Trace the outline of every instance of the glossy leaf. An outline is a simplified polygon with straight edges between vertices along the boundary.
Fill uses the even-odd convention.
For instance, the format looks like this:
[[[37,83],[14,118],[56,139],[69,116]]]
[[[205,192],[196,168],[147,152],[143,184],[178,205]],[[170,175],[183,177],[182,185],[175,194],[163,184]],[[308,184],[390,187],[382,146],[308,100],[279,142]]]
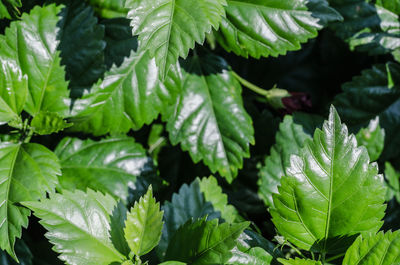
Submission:
[[[302,44],[309,39],[317,36],[317,31],[329,22],[340,20],[341,16],[333,9],[329,7],[327,1],[323,0],[315,1],[293,0],[276,1],[244,0],[228,0],[228,5],[226,8],[226,17],[222,21],[219,32],[216,35],[217,41],[222,47],[228,51],[247,58],[249,55],[256,58],[283,55],[288,51],[299,50]]]
[[[195,56],[173,69],[174,78],[169,79],[166,87],[179,87],[181,94],[167,116],[167,127],[172,145],[180,143],[183,150],[188,151],[196,164],[201,160],[214,172],[218,171],[230,183],[237,174],[238,169],[242,168],[244,157],[249,157],[249,143],[254,144],[254,132],[251,119],[244,109],[241,94],[241,86],[232,74],[224,60],[211,54],[201,56]]]
[[[372,234],[365,236],[359,236],[353,244],[348,250],[343,261],[343,265],[373,265],[377,264],[386,265],[394,265],[400,263],[400,230],[393,232],[389,231],[385,233],[380,232],[376,235]]]
[[[224,5],[226,5],[226,0],[126,0],[126,7],[130,10],[127,17],[132,20],[131,25],[133,29],[133,35],[139,35],[139,49],[144,50],[149,50],[151,55],[155,57],[156,62],[159,67],[160,76],[163,81],[166,76],[170,67],[176,63],[179,57],[186,58],[190,49],[194,48],[195,43],[203,44],[206,33],[210,32],[212,28],[217,29],[223,16],[225,16]]]
[[[267,206],[272,206],[273,204],[272,194],[278,192],[278,186],[282,177],[286,174],[285,169],[290,166],[290,159],[291,155],[299,155],[306,139],[311,139],[311,137],[303,131],[303,127],[293,122],[293,118],[290,116],[285,116],[284,121],[279,125],[279,130],[276,135],[276,142],[270,151],[270,155],[266,157],[263,167],[260,169],[258,182],[259,190],[259,194]]]
[[[379,157],[382,152],[384,147],[385,131],[380,127],[379,122],[379,117],[371,120],[367,128],[363,128],[356,134],[356,138],[359,145],[362,145],[366,147],[371,161],[376,161]]]
[[[107,18],[111,18],[124,17],[127,15],[128,9],[124,7],[125,5],[126,0],[87,0],[89,3],[101,17]]]
[[[160,205],[153,196],[151,185],[148,191],[134,206],[127,215],[127,220],[125,224],[125,237],[133,254],[140,256],[144,255],[151,251],[158,243],[160,239],[163,226],[163,213],[160,209]]]
[[[291,259],[287,260],[283,259],[279,259],[279,262],[284,265],[321,265],[323,264],[319,261],[312,260],[308,259],[304,259],[296,258],[295,259]]]
[[[56,50],[59,43],[58,38],[59,31],[57,27],[60,19],[57,15],[61,10],[62,6],[57,6],[53,4],[43,7],[36,6],[29,14],[23,14],[21,20],[11,23],[10,27],[5,30],[5,38],[0,38],[0,44],[1,48],[0,55],[1,60],[5,60],[8,58],[18,61],[23,75],[27,75],[28,79],[28,94],[25,106],[25,110],[33,116],[37,115],[40,111],[47,111],[56,113],[63,117],[67,115],[69,110],[68,93],[68,84],[65,80],[65,73],[64,69],[60,64],[60,51]]]
[[[397,171],[389,162],[385,162],[385,170],[384,170],[386,181],[387,190],[386,199],[388,201],[389,201],[394,197],[400,204],[400,172]]]
[[[32,201],[45,197],[46,192],[53,192],[58,182],[56,177],[61,173],[58,159],[52,152],[43,146],[38,144],[13,144],[4,142],[0,144],[0,243],[0,248],[7,251],[16,260],[14,249],[15,239],[21,237],[22,227],[27,227],[28,223],[29,210],[18,205],[21,201],[33,200]]]
[[[11,121],[19,119],[19,115],[20,115],[22,111],[26,101],[28,90],[28,86],[27,77],[22,74],[21,70],[16,61],[12,60],[3,59],[0,53],[0,123],[7,123]]]
[[[56,113],[48,112],[40,112],[32,119],[31,124],[31,126],[34,132],[40,135],[46,135],[54,133],[56,133],[72,126],[72,124],[66,121]]]
[[[152,159],[148,157],[142,146],[129,137],[117,137],[105,139],[98,141],[87,140],[83,141],[79,139],[66,137],[60,142],[55,151],[56,154],[60,159],[62,167],[62,176],[59,178],[61,187],[72,191],[76,189],[80,189],[85,190],[89,188],[110,194],[115,198],[121,199],[126,204],[129,200],[130,192],[138,193],[139,196],[145,193],[148,185],[154,181],[156,173]]]
[[[234,249],[232,252],[233,256],[230,259],[227,264],[236,265],[270,265],[272,260],[272,256],[267,252],[263,249],[259,247],[254,247],[244,252]]]
[[[375,65],[370,69],[363,71],[361,75],[354,77],[352,81],[344,84],[342,88],[343,92],[336,97],[334,103],[345,123],[352,128],[359,128],[363,126],[367,126],[369,121],[379,115],[379,121],[380,125],[385,131],[385,147],[381,157],[384,160],[394,157],[400,154],[400,149],[396,147],[400,144],[400,140],[397,134],[400,127],[400,117],[398,114],[400,111],[400,65],[390,62],[385,65]]]
[[[321,252],[336,253],[345,250],[354,235],[378,231],[382,225],[385,207],[384,202],[385,192],[382,175],[378,175],[378,166],[374,163],[370,164],[367,150],[362,147],[357,147],[357,142],[353,134],[349,136],[346,125],[342,124],[335,109],[331,106],[329,118],[324,124],[322,130],[316,129],[313,140],[307,140],[299,156],[292,156],[289,167],[278,188],[279,193],[273,195],[274,206],[271,210],[272,220],[280,234],[297,246],[303,249]]]
[[[80,131],[97,135],[103,135],[109,133],[123,133],[127,132],[131,129],[140,129],[144,124],[148,124],[153,121],[164,107],[171,99],[173,90],[167,90],[162,87],[159,82],[157,70],[154,59],[150,58],[148,52],[137,54],[132,53],[130,57],[125,59],[124,63],[119,67],[113,67],[110,71],[105,74],[104,80],[99,81],[91,90],[91,92],[75,102],[73,111],[74,117],[71,119],[74,124],[73,131]]]
[[[193,222],[194,221],[189,221],[178,230],[168,246],[166,256],[166,260],[175,260],[192,264],[225,264],[231,256],[230,250],[236,245],[236,240],[241,233],[250,224],[246,222],[235,224],[227,224],[229,223],[218,224],[218,220],[207,221],[203,219]]]
[[[22,5],[21,0],[0,0],[0,19],[7,18],[7,19],[11,19],[17,15],[19,14],[19,12],[18,7],[19,9]]]
[[[35,215],[42,220],[40,222],[48,231],[45,235],[54,246],[54,250],[60,254],[59,258],[68,264],[73,265],[108,265],[112,262],[121,262],[124,257],[114,247],[111,242],[109,233],[110,227],[110,215],[116,203],[111,196],[88,190],[86,194],[81,191],[70,192],[65,190],[63,194],[53,194],[49,199],[45,199],[40,202],[24,202],[23,204],[33,210]]]

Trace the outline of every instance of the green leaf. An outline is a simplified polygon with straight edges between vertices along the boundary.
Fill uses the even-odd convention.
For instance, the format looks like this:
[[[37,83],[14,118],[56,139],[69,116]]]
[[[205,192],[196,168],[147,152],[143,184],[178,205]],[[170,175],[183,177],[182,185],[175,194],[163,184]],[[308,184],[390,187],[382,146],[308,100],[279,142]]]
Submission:
[[[336,111],[332,105],[329,118],[324,124],[322,130],[316,129],[313,140],[306,140],[305,147],[301,150],[300,155],[291,157],[290,167],[286,169],[286,174],[281,180],[281,186],[277,188],[279,193],[273,195],[274,207],[270,209],[273,220],[278,232],[299,248],[326,253],[339,253],[345,249],[355,235],[378,231],[383,224],[382,220],[386,206],[384,205],[385,193],[382,176],[378,174],[378,168],[376,163],[369,163],[368,151],[363,147],[357,147],[357,142],[354,135],[349,135],[346,125],[342,124]]]
[[[0,123],[7,123],[14,120],[20,119],[19,116],[23,109],[24,105],[26,101],[28,90],[28,86],[27,77],[23,75],[16,61],[12,60],[4,60],[0,53]]]
[[[236,245],[236,240],[238,237],[249,224],[249,222],[245,222],[236,224],[227,224],[229,223],[218,224],[218,220],[207,221],[204,219],[193,222],[194,221],[189,221],[178,230],[168,246],[166,256],[166,260],[175,260],[192,264],[225,264],[231,256],[230,250]]]
[[[0,19],[7,18],[7,19],[11,19],[18,15],[20,13],[18,9],[19,8],[22,6],[21,0],[0,0]]]
[[[166,262],[161,263],[158,265],[185,265],[187,264],[182,262],[176,261],[168,261]]]
[[[0,144],[0,242],[0,248],[7,251],[14,259],[17,259],[14,250],[14,246],[16,238],[20,238],[22,227],[27,227],[28,223],[29,210],[18,205],[21,201],[33,200],[32,201],[45,197],[46,192],[53,192],[58,182],[57,177],[61,172],[58,159],[52,152],[42,145],[30,143],[31,144],[13,144],[4,142]]]
[[[385,170],[384,170],[386,181],[387,190],[386,199],[388,201],[389,201],[394,197],[400,204],[400,172],[396,171],[394,167],[388,162],[385,162]]]
[[[290,166],[290,159],[291,155],[299,155],[306,139],[311,139],[311,137],[304,132],[302,126],[293,122],[292,116],[286,116],[279,126],[279,130],[276,135],[276,142],[270,151],[270,155],[266,157],[264,164],[259,173],[259,179],[257,183],[259,187],[259,194],[267,206],[272,206],[273,204],[272,194],[278,192],[278,186],[282,177],[286,174],[285,169]]]
[[[131,129],[139,129],[145,124],[151,123],[158,115],[163,108],[169,103],[173,96],[174,91],[165,89],[160,84],[154,59],[150,58],[148,52],[136,54],[132,53],[130,57],[125,59],[124,63],[119,67],[113,67],[110,71],[105,74],[104,80],[100,80],[92,89],[90,93],[85,95],[82,99],[76,101],[72,112],[74,116],[71,120],[74,124],[73,130],[89,133],[96,135],[103,135],[109,133],[123,133],[127,132]]]
[[[233,256],[230,259],[227,264],[236,265],[270,265],[273,258],[268,252],[263,249],[259,247],[254,247],[244,252],[237,250],[239,249],[234,249],[232,252]]]
[[[281,264],[286,265],[321,265],[323,264],[319,261],[312,260],[308,259],[304,259],[296,258],[295,259],[291,259],[287,260],[283,259],[278,259]]]
[[[243,167],[243,157],[249,157],[249,143],[254,144],[254,131],[251,119],[244,109],[241,94],[241,86],[229,70],[226,62],[222,58],[209,54],[200,57],[194,56],[171,71],[171,77],[167,83],[167,87],[179,87],[181,93],[173,107],[171,107],[167,117],[168,121],[167,126],[171,142],[175,145],[180,143],[183,150],[188,151],[196,164],[201,160],[209,167],[212,172],[217,172],[230,183],[237,174],[239,169]]]
[[[373,265],[377,264],[386,265],[394,265],[400,263],[400,230],[393,232],[389,231],[385,233],[381,232],[377,234],[372,234],[364,236],[359,236],[353,244],[348,250],[343,261],[343,265]]]
[[[177,61],[179,56],[185,58],[187,57],[189,50],[194,48],[195,42],[201,44],[204,42],[206,33],[210,32],[212,28],[217,29],[223,16],[225,16],[224,5],[226,5],[226,0],[126,0],[126,7],[130,10],[127,17],[132,20],[131,25],[133,29],[133,35],[139,35],[139,49],[144,50],[149,50],[151,55],[155,57],[159,70],[161,79],[164,80],[171,65],[174,65]]]
[[[79,191],[72,192],[66,191],[62,194],[52,194],[49,199],[45,199],[40,202],[25,202],[22,204],[33,210],[35,215],[42,220],[40,222],[48,231],[45,235],[54,246],[53,250],[60,253],[60,259],[71,265],[108,265],[112,262],[122,262],[124,258],[114,247],[111,242],[109,233],[110,227],[110,215],[116,203],[112,197],[89,189],[86,193]]]
[[[105,30],[103,25],[99,25],[92,8],[87,6],[80,1],[72,1],[61,11],[60,15],[62,18],[58,25],[60,29],[60,41],[59,50],[61,50],[62,64],[66,66],[66,77],[69,81],[70,94],[72,98],[76,98],[80,97],[89,90],[93,83],[97,82],[102,76],[105,71],[104,58],[104,50],[107,44],[104,40]]]
[[[173,193],[171,202],[166,201],[161,209],[164,211],[164,227],[162,231],[162,236],[159,244],[157,248],[157,252],[162,261],[170,241],[180,226],[184,225],[187,221],[192,219],[196,220],[207,216],[208,221],[216,218],[220,218],[220,212],[216,211],[211,203],[206,200],[203,193],[201,191],[199,178],[197,179],[188,186],[187,184],[183,184],[179,190],[179,193]]]
[[[233,206],[228,204],[228,199],[227,195],[222,192],[222,188],[218,184],[216,178],[212,176],[207,178],[203,178],[199,181],[200,189],[203,194],[206,201],[211,202],[215,210],[221,212],[221,216],[225,221],[229,223],[233,223],[237,219],[239,215],[237,211]]]
[[[385,131],[385,147],[381,157],[382,160],[386,160],[400,154],[400,150],[398,147],[400,144],[400,139],[397,134],[400,128],[400,117],[398,114],[400,111],[400,65],[390,62],[385,65],[375,65],[370,69],[363,71],[361,75],[354,77],[352,81],[344,84],[342,88],[344,91],[335,98],[334,103],[345,123],[355,131],[361,127],[367,126],[370,120],[378,116],[380,125]]]
[[[18,265],[16,264],[25,265],[32,265],[33,256],[30,250],[23,240],[18,240],[15,245],[15,250],[16,254],[19,259],[19,263],[18,263],[11,258],[7,253],[0,250],[0,265]]]
[[[83,141],[79,139],[66,137],[60,142],[55,151],[60,160],[62,167],[62,176],[59,178],[61,187],[72,191],[76,189],[85,190],[89,188],[110,194],[115,198],[121,199],[126,204],[129,200],[130,192],[135,192],[140,196],[145,193],[149,184],[153,182],[156,184],[156,174],[153,161],[146,153],[142,146],[129,137],[117,137],[105,139],[98,141],[87,140]]]
[[[385,131],[380,127],[379,122],[379,117],[371,120],[367,128],[363,128],[356,134],[356,138],[359,145],[362,145],[366,147],[371,161],[376,161],[379,157],[382,152],[384,147]]]
[[[58,42],[58,32],[57,25],[61,19],[56,15],[60,13],[62,7],[53,4],[43,7],[36,6],[29,14],[23,14],[20,21],[12,22],[10,26],[5,32],[5,38],[0,38],[0,45],[2,48],[0,52],[1,61],[7,60],[7,58],[18,61],[23,75],[27,75],[28,79],[28,94],[25,106],[25,110],[34,117],[41,111],[55,112],[64,118],[69,113],[68,84],[65,80],[65,73],[64,68],[60,66],[60,51],[57,50]]]
[[[40,112],[32,119],[31,124],[31,126],[34,132],[40,135],[46,135],[54,133],[56,133],[72,126],[72,124],[66,121],[56,113],[48,112]]]
[[[372,55],[392,52],[400,48],[400,22],[398,14],[390,10],[390,5],[395,4],[398,0],[389,0],[384,3],[378,0],[376,4],[366,0],[354,0],[350,1],[336,0],[330,0],[331,5],[344,17],[344,21],[333,24],[332,27],[336,34],[344,40],[349,43],[350,49],[367,52]]]
[[[160,204],[156,202],[152,192],[152,187],[150,186],[148,191],[134,206],[127,215],[127,219],[125,225],[125,238],[133,254],[137,256],[141,256],[146,254],[156,247],[160,239],[163,226],[163,213],[160,209]]]
[[[329,22],[340,20],[341,16],[333,9],[329,7],[326,0],[313,1],[297,0],[272,1],[250,0],[228,0],[228,5],[226,8],[226,17],[222,21],[219,32],[216,35],[217,41],[222,47],[228,51],[247,58],[249,55],[256,58],[283,55],[288,51],[299,50],[302,44],[309,39],[317,36],[317,31]]]
[[[125,4],[126,0],[86,0],[89,4],[93,6],[97,14],[99,14],[101,17],[108,18],[125,17],[127,14],[129,10],[123,6],[125,6]]]

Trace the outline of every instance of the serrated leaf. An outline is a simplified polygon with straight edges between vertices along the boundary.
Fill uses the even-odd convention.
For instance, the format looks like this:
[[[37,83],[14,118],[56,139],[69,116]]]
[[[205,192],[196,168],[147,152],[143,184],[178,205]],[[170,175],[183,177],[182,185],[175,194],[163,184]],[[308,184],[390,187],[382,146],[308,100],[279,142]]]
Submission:
[[[372,55],[392,52],[400,48],[400,22],[398,14],[394,13],[393,10],[387,9],[388,5],[378,1],[375,5],[372,1],[362,0],[343,1],[341,0],[330,0],[330,4],[344,17],[344,21],[333,24],[332,27],[336,34],[347,42],[349,43],[350,49],[367,52]],[[394,3],[398,0],[389,0],[388,2]]]
[[[319,261],[312,260],[308,259],[304,259],[296,258],[295,259],[291,259],[287,260],[283,259],[278,259],[281,264],[286,265],[321,265],[323,264]]]
[[[6,18],[7,19],[11,19],[18,15],[19,13],[18,7],[19,9],[22,5],[21,0],[0,0],[0,19]]]
[[[149,184],[152,183],[157,184],[156,172],[153,161],[146,153],[142,146],[129,137],[117,137],[105,139],[98,141],[87,140],[83,141],[79,139],[66,137],[60,142],[55,151],[56,155],[60,158],[62,169],[62,175],[59,179],[61,188],[71,190],[80,189],[85,190],[89,188],[110,194],[115,198],[121,199],[125,203],[130,201],[130,192],[137,193],[138,197],[145,193]]]
[[[171,70],[171,78],[166,82],[167,87],[179,87],[181,92],[174,105],[166,116],[167,120],[167,127],[172,145],[180,143],[183,150],[188,151],[196,164],[201,160],[209,167],[212,172],[217,172],[230,183],[237,175],[238,169],[242,168],[244,157],[249,157],[249,143],[254,144],[254,131],[251,119],[244,109],[241,94],[241,86],[232,74],[226,62],[222,58],[209,54],[200,57],[194,56]]]
[[[359,145],[362,145],[366,147],[371,161],[376,161],[379,157],[382,152],[384,147],[385,133],[384,129],[381,129],[379,122],[379,117],[374,118],[376,119],[371,120],[367,128],[363,128],[356,134],[356,138]]]
[[[52,152],[42,145],[30,143],[31,144],[14,144],[4,142],[0,144],[0,248],[7,251],[14,259],[17,259],[14,250],[15,239],[21,237],[22,227],[27,227],[28,223],[29,210],[18,205],[21,201],[33,200],[32,201],[45,197],[46,192],[53,192],[58,182],[57,177],[61,172],[58,159]]]
[[[73,265],[108,265],[112,262],[122,262],[124,258],[114,247],[111,242],[109,233],[110,227],[110,215],[117,202],[111,196],[89,190],[85,193],[78,190],[74,192],[64,191],[63,194],[52,194],[49,199],[45,199],[40,202],[25,202],[22,204],[33,210],[35,215],[42,220],[40,222],[48,231],[45,235],[54,246],[53,250],[61,254],[59,258],[68,264]]]
[[[400,172],[396,171],[396,170],[389,162],[385,162],[385,170],[384,170],[386,181],[386,183],[387,189],[386,200],[389,201],[394,197],[400,204]]]
[[[74,116],[71,120],[74,124],[72,130],[95,134],[96,135],[103,135],[109,133],[125,133],[132,129],[140,129],[144,124],[148,124],[154,120],[160,112],[171,101],[174,90],[170,89],[165,89],[159,82],[157,70],[154,59],[150,58],[149,54],[147,52],[138,54],[132,53],[124,62],[120,67],[113,67],[110,71],[105,74],[104,80],[100,80],[97,84],[92,87],[91,92],[75,102],[72,112]]]
[[[377,264],[386,265],[396,265],[400,263],[400,230],[393,232],[389,231],[385,233],[381,232],[377,234],[372,234],[364,236],[359,236],[353,244],[348,250],[343,261],[343,265],[373,265]]]
[[[357,147],[357,142],[353,134],[349,136],[346,125],[342,124],[336,111],[332,105],[330,111],[329,118],[324,124],[322,130],[316,129],[313,140],[307,140],[299,156],[291,156],[290,167],[286,169],[286,174],[281,180],[281,184],[278,188],[279,193],[273,195],[274,206],[270,211],[273,218],[272,220],[280,234],[297,246],[302,249],[328,253],[341,253],[351,242],[354,235],[378,231],[383,224],[382,220],[386,206],[384,205],[385,193],[382,176],[378,174],[378,168],[376,163],[370,163],[367,151],[364,147]]]
[[[179,193],[173,193],[171,201],[172,202],[166,201],[162,207],[164,214],[164,225],[160,242],[157,248],[157,253],[161,260],[164,260],[163,257],[172,238],[180,226],[184,225],[187,221],[192,219],[196,220],[205,217],[209,220],[220,218],[220,212],[216,211],[211,203],[205,200],[204,195],[201,191],[200,186],[200,181],[197,179],[189,185],[183,184],[179,190]]]
[[[193,222],[194,221],[189,221],[178,230],[168,246],[166,256],[166,260],[175,260],[192,264],[225,264],[231,256],[230,250],[236,245],[236,240],[238,237],[249,224],[248,222],[233,224],[224,223],[222,224],[218,224],[218,220],[207,221],[203,219]]]
[[[206,201],[212,203],[214,209],[221,212],[221,216],[225,221],[232,224],[239,215],[237,211],[233,206],[228,204],[228,199],[227,195],[222,192],[222,188],[219,186],[216,178],[212,176],[208,177],[209,178],[204,177],[199,181],[200,189],[203,194]]]
[[[23,109],[26,99],[28,91],[28,86],[27,77],[22,74],[21,70],[16,61],[12,60],[3,60],[0,53],[0,123],[7,123],[13,120],[17,120]]]
[[[72,124],[66,121],[56,113],[48,112],[39,112],[32,120],[30,126],[31,126],[33,131],[38,134],[41,135],[47,135],[49,134],[56,133],[72,126]]]
[[[87,92],[93,84],[101,78],[106,69],[104,63],[104,50],[106,46],[104,39],[105,31],[104,26],[99,24],[92,8],[87,6],[80,1],[71,2],[61,11],[60,15],[62,18],[58,25],[60,29],[60,41],[59,50],[61,50],[62,64],[66,66],[66,77],[69,81],[70,94],[72,98],[78,98],[82,96],[84,92]]]
[[[270,151],[270,155],[266,157],[263,167],[260,168],[259,175],[259,179],[257,183],[259,187],[258,193],[267,206],[273,206],[272,194],[278,192],[278,186],[282,177],[287,173],[285,169],[289,167],[291,155],[299,155],[306,139],[311,139],[311,137],[303,131],[303,127],[293,122],[292,116],[286,116],[279,126],[279,130],[276,135],[276,142]]]
[[[19,260],[19,264],[11,258],[6,252],[0,250],[0,265],[18,265],[16,264],[23,265],[32,265],[33,256],[30,250],[23,240],[18,240],[15,245],[15,251],[17,256]]]
[[[12,22],[10,26],[5,32],[5,38],[0,38],[0,46],[2,47],[0,54],[1,61],[10,59],[18,61],[23,75],[27,75],[28,79],[28,94],[25,106],[25,110],[33,116],[37,115],[40,111],[45,111],[54,112],[64,117],[68,114],[69,110],[68,89],[68,84],[65,80],[65,73],[64,69],[60,64],[60,52],[56,49],[59,43],[58,38],[59,31],[57,27],[60,19],[57,15],[61,12],[62,6],[56,6],[55,4],[42,7],[37,6],[31,10],[30,14],[23,14],[20,21]]]
[[[163,213],[160,209],[160,205],[153,196],[151,185],[148,191],[144,196],[140,198],[139,202],[135,202],[134,206],[127,215],[127,219],[125,225],[125,238],[133,254],[137,256],[141,256],[146,254],[156,247],[160,239],[163,226]]]
[[[126,7],[125,9],[125,4],[126,0],[87,0],[87,2],[91,5],[92,5],[96,12],[98,14],[102,17],[106,18],[110,18],[125,17],[129,11]]]
[[[203,44],[206,33],[210,32],[212,28],[217,29],[223,16],[225,16],[224,5],[226,5],[226,0],[126,0],[126,6],[129,10],[127,17],[132,20],[131,25],[133,29],[133,35],[139,35],[139,49],[144,50],[149,50],[151,55],[155,57],[159,70],[161,79],[164,80],[170,67],[176,63],[179,57],[186,58],[190,49],[194,48],[195,43]]]
[[[222,47],[228,51],[247,58],[249,55],[256,58],[283,55],[288,51],[299,50],[302,44],[309,39],[317,36],[317,31],[329,22],[340,20],[341,16],[333,9],[329,7],[327,1],[323,0],[316,1],[296,0],[275,1],[245,0],[228,0],[228,5],[226,8],[226,18],[223,18],[219,31],[216,35],[217,41]]]
[[[400,65],[390,62],[385,65],[375,65],[370,69],[363,71],[361,75],[354,77],[351,82],[346,83],[342,86],[343,92],[335,98],[334,103],[345,123],[351,128],[355,130],[368,125],[368,122],[378,116],[380,125],[385,131],[385,146],[381,158],[383,161],[396,156],[400,153],[399,144],[400,146],[400,139],[397,135],[400,128],[400,117],[398,114],[400,111]]]

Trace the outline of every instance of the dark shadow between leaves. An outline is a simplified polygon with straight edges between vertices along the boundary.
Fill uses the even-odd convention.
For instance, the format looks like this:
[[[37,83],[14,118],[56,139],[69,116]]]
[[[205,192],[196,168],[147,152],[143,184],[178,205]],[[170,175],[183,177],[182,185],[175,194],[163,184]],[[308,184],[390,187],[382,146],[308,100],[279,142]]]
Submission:
[[[314,243],[310,251],[318,253],[322,253],[325,248],[325,252],[330,255],[336,255],[340,254],[345,253],[350,246],[355,240],[359,235],[360,234],[355,234],[350,236],[346,235],[342,236],[338,236],[326,239],[323,239],[319,241]]]

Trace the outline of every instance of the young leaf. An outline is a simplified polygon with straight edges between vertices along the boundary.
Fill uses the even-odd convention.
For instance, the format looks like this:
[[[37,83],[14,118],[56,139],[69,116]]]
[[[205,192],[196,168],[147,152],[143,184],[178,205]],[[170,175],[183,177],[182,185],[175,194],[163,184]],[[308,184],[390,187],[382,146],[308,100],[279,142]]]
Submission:
[[[98,14],[102,17],[106,18],[110,18],[125,17],[127,14],[129,10],[123,6],[125,6],[125,4],[126,0],[87,0],[87,3],[88,1],[90,5],[92,5],[96,12]]]
[[[133,29],[133,35],[139,35],[139,49],[144,50],[149,50],[151,55],[155,57],[156,62],[159,67],[160,76],[163,81],[171,65],[174,65],[177,61],[179,56],[184,58],[187,56],[190,49],[194,48],[195,42],[202,44],[204,41],[206,33],[210,32],[212,28],[217,29],[223,16],[225,16],[224,5],[226,5],[226,0],[126,0],[126,7],[130,10],[127,17],[132,20],[131,25]]]
[[[62,175],[59,179],[61,188],[71,190],[78,189],[85,190],[89,188],[110,194],[115,198],[121,199],[126,204],[129,199],[129,191],[131,190],[140,195],[145,193],[149,184],[153,182],[156,184],[156,174],[154,164],[152,160],[146,153],[142,146],[129,137],[117,137],[105,139],[98,141],[87,140],[83,141],[79,139],[66,137],[60,142],[55,151],[60,160],[62,167]]]
[[[223,18],[219,31],[216,35],[217,40],[222,47],[228,51],[247,58],[249,55],[256,58],[286,54],[287,51],[297,50],[301,48],[301,43],[305,42],[309,39],[317,36],[317,31],[323,27],[328,22],[340,20],[341,16],[333,9],[329,7],[326,0],[312,1],[297,0],[267,1],[227,0],[228,4],[226,8],[226,18]],[[307,9],[311,6],[311,10]]]
[[[400,204],[400,173],[393,168],[393,167],[389,162],[385,162],[385,169],[384,171],[386,180],[387,180],[386,184],[387,188],[386,200],[389,201],[394,197]]]
[[[279,193],[273,195],[274,206],[271,210],[272,220],[281,235],[300,248],[325,253],[334,253],[343,251],[351,241],[354,235],[378,231],[382,225],[385,207],[384,202],[385,192],[382,175],[378,175],[378,169],[375,163],[370,164],[367,149],[358,146],[354,135],[348,135],[347,126],[341,123],[339,116],[332,105],[328,120],[324,124],[322,130],[316,129],[313,140],[307,140],[299,156],[291,156],[290,167],[286,169],[286,174],[281,181],[281,185],[278,189]]]
[[[12,19],[14,17],[19,14],[18,8],[22,6],[21,0],[0,0],[0,19],[4,19],[4,18],[8,19]]]
[[[400,128],[400,117],[398,114],[400,111],[400,65],[390,62],[385,65],[376,65],[369,69],[362,72],[361,76],[354,77],[352,81],[344,84],[342,93],[335,98],[334,103],[345,123],[349,126],[357,129],[363,126],[367,126],[368,122],[378,116],[380,125],[385,131],[385,147],[380,159],[385,160],[397,156],[400,152],[399,148],[400,140],[398,136],[398,128]]]
[[[111,196],[89,190],[85,193],[80,191],[71,192],[65,190],[63,194],[52,194],[49,199],[45,199],[40,202],[25,202],[22,204],[33,210],[35,215],[42,220],[40,222],[48,231],[45,236],[54,244],[54,250],[60,254],[59,258],[70,265],[108,265],[113,262],[122,262],[124,258],[114,247],[111,242],[109,233],[110,227],[110,215],[116,203]]]
[[[382,152],[384,147],[385,131],[380,127],[379,122],[379,117],[371,120],[367,128],[363,128],[356,134],[356,138],[359,145],[362,145],[366,147],[371,161],[376,161],[379,157]]]
[[[254,144],[254,132],[251,119],[244,109],[241,94],[241,86],[229,70],[225,61],[219,57],[207,53],[201,57],[195,56],[170,71],[175,76],[167,81],[167,87],[179,87],[181,93],[176,102],[165,117],[168,121],[167,126],[171,142],[175,145],[180,143],[183,150],[188,151],[196,164],[201,160],[214,172],[218,171],[230,183],[237,174],[238,169],[242,168],[244,157],[249,157],[249,143]]]
[[[246,222],[235,224],[227,224],[229,223],[218,224],[218,220],[206,221],[205,218],[194,222],[190,220],[178,230],[168,246],[166,256],[166,260],[175,260],[192,264],[225,264],[231,256],[230,250],[236,245],[236,239],[250,223]]]
[[[283,259],[278,259],[281,264],[286,265],[321,265],[323,264],[319,261],[312,260],[306,259],[294,258],[296,259],[291,259],[287,260]]]
[[[49,150],[43,146],[38,144],[13,144],[12,143],[0,143],[0,248],[7,251],[14,259],[17,259],[14,250],[15,239],[21,237],[21,233],[22,227],[27,227],[28,223],[29,210],[16,204],[22,201],[32,200],[33,201],[44,197],[47,191],[52,193],[58,182],[57,177],[61,172],[58,158]]]
[[[304,132],[302,126],[293,122],[293,118],[290,116],[285,116],[284,120],[279,126],[279,130],[276,135],[276,144],[271,148],[270,155],[266,157],[264,164],[266,164],[260,169],[259,176],[260,178],[257,183],[259,187],[259,194],[267,206],[273,206],[272,194],[277,193],[279,184],[282,176],[286,175],[285,169],[289,167],[290,163],[290,156],[299,154],[301,149],[304,145],[305,139],[311,139],[311,137]]]
[[[125,225],[125,238],[133,254],[140,256],[144,255],[151,251],[158,243],[160,239],[163,226],[163,213],[160,209],[160,204],[155,202],[157,201],[153,197],[151,185],[148,191],[134,206],[127,215],[127,219]]]
[[[27,77],[22,74],[21,70],[16,61],[12,60],[3,59],[0,53],[0,123],[7,123],[11,121],[19,119],[19,116],[22,111],[26,101],[28,90],[28,86]]]
[[[23,14],[21,21],[12,22],[10,26],[5,32],[5,38],[0,38],[0,47],[1,45],[0,57],[2,61],[8,58],[18,61],[23,75],[27,75],[29,91],[25,106],[25,110],[34,117],[41,111],[47,111],[56,113],[63,117],[67,115],[69,110],[68,95],[68,84],[65,80],[65,73],[64,68],[60,66],[60,53],[57,49],[58,43],[58,32],[57,25],[60,19],[57,15],[61,10],[61,6],[53,5],[55,4],[42,7],[37,6],[28,14]]]
[[[56,113],[48,112],[40,112],[32,119],[31,124],[31,126],[34,132],[40,135],[46,135],[58,132],[63,130],[72,126],[72,124],[66,121]]]
[[[345,257],[343,261],[343,265],[373,265],[378,264],[385,265],[400,264],[400,230],[393,232],[389,231],[385,233],[381,232],[377,234],[371,234],[364,236],[359,236],[353,244],[347,251]]]
[[[113,67],[110,71],[105,74],[104,80],[100,80],[92,89],[90,93],[86,95],[81,99],[76,101],[73,110],[74,117],[71,119],[74,124],[73,131],[80,131],[96,135],[103,135],[109,133],[123,133],[127,132],[131,129],[140,129],[144,124],[148,124],[154,120],[160,112],[170,101],[173,97],[173,90],[167,90],[160,86],[157,70],[154,59],[150,58],[147,52],[137,54],[132,53],[130,57],[126,58],[123,64],[119,67]]]

